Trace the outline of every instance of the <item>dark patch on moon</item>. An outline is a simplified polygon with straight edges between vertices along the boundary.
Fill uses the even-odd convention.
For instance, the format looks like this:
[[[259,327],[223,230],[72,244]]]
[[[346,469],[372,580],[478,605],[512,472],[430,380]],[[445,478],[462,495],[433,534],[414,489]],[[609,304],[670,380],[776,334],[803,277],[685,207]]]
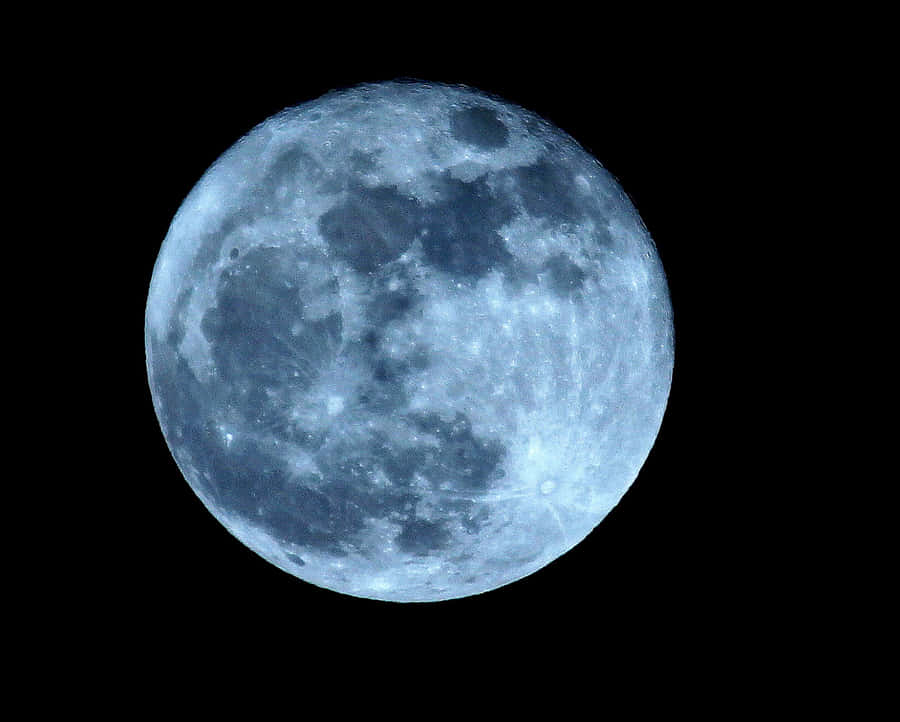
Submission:
[[[494,150],[504,147],[508,143],[509,132],[504,123],[500,120],[495,111],[490,108],[482,106],[477,106],[456,111],[452,114],[450,123],[452,136],[459,141],[486,150]]]
[[[459,280],[476,281],[494,269],[507,266],[513,259],[498,231],[515,216],[515,209],[509,197],[494,194],[484,177],[468,182],[453,178],[446,172],[434,181],[439,197],[437,202],[426,207],[422,245],[428,263]]]
[[[428,448],[422,445],[396,449],[386,445],[381,448],[382,468],[393,483],[399,486],[405,486],[411,483],[415,474],[428,462]]]
[[[544,157],[533,164],[515,169],[512,173],[516,179],[524,207],[531,215],[549,220],[554,223],[577,222],[585,216],[585,208],[575,189],[573,175],[570,168],[558,161]]]
[[[323,214],[318,221],[319,230],[335,256],[344,260],[356,271],[363,274],[375,273],[388,263],[398,258],[410,245],[416,233],[421,206],[413,199],[405,196],[392,186],[380,186],[372,188],[358,187],[350,191],[344,200]]]
[[[464,514],[461,520],[464,530],[469,534],[474,534],[478,533],[490,516],[487,506],[483,505],[478,505],[472,504],[466,514]]]
[[[375,379],[373,374],[372,378],[366,381],[360,386],[355,401],[361,411],[376,415],[391,415],[396,413],[406,406],[409,400],[401,382],[397,380],[391,382]]]
[[[356,149],[351,152],[349,159],[349,163],[352,170],[357,173],[368,173],[373,171],[377,168],[376,154],[364,152],[360,150]]]
[[[444,522],[413,518],[405,522],[401,531],[395,539],[400,550],[410,554],[425,555],[446,547],[451,537]]]
[[[264,495],[264,504],[254,522],[279,539],[296,545],[318,549],[337,556],[345,555],[352,549],[354,537],[365,527],[366,514],[354,502],[356,497],[341,479],[331,480],[321,485],[292,483],[286,469],[282,466],[282,476],[270,479],[262,491]]]
[[[458,491],[471,492],[485,491],[492,480],[502,478],[503,472],[500,464],[506,454],[505,446],[497,440],[481,440],[472,433],[471,422],[465,414],[458,411],[452,421],[446,421],[436,412],[410,414],[410,420],[418,429],[439,439],[438,448],[429,447],[428,463],[419,471],[436,486],[447,486]]]
[[[604,223],[596,227],[593,232],[592,237],[597,246],[609,248],[615,246],[616,244],[608,225]]]
[[[411,287],[405,287],[394,290],[377,291],[371,301],[367,304],[366,311],[367,320],[380,327],[392,321],[401,319],[409,313],[421,300],[421,295]]]
[[[295,143],[280,154],[272,164],[258,190],[262,202],[275,206],[288,204],[302,193],[304,189],[314,188],[326,191],[336,189],[326,169],[300,143]]]
[[[408,373],[409,369],[408,363],[403,360],[387,356],[382,356],[373,358],[373,376],[377,382],[381,384],[394,385],[399,383]]]
[[[305,566],[305,561],[300,557],[292,553],[286,553],[285,555],[288,560],[293,563],[299,566]]]
[[[514,260],[498,230],[517,215],[512,198],[493,191],[484,177],[468,182],[454,178],[446,171],[431,178],[437,199],[424,207],[392,186],[356,187],[347,193],[346,198],[323,214],[318,221],[319,230],[335,256],[345,261],[357,272],[372,277],[381,274],[408,249],[414,239],[419,238],[428,264],[460,281],[475,281],[493,270],[509,266]],[[371,320],[386,322],[402,316],[411,307],[411,293],[407,288],[399,292],[384,293],[370,304]]]
[[[369,328],[362,334],[362,342],[365,349],[370,352],[374,352],[379,347],[381,340],[381,335],[373,328]]]
[[[216,366],[216,372],[229,396],[229,404],[244,409],[245,416],[259,414],[270,389],[302,391],[308,389],[322,368],[332,360],[341,340],[342,316],[337,310],[322,318],[305,319],[302,297],[302,278],[298,271],[299,257],[290,248],[256,247],[247,252],[240,263],[222,272],[216,297],[216,304],[204,314],[201,327]]]
[[[557,296],[566,297],[581,288],[587,275],[582,268],[572,261],[567,254],[561,252],[552,256],[545,261],[541,269],[549,287]]]

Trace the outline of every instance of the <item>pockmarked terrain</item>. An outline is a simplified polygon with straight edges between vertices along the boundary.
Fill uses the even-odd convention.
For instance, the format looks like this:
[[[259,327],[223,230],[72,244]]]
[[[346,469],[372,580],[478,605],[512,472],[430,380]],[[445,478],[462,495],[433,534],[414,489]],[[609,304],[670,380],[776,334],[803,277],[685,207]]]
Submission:
[[[191,191],[171,224],[155,266],[146,309],[145,341],[150,388],[162,431],[180,470],[205,505],[231,533],[264,558],[298,578],[342,593],[391,601],[434,601],[485,592],[533,573],[574,546],[598,524],[633,483],[655,440],[667,402],[673,365],[673,326],[666,280],[654,245],[630,200],[609,173],[566,134],[526,110],[465,87],[400,82],[361,86],[327,95],[269,118],[223,154]]]

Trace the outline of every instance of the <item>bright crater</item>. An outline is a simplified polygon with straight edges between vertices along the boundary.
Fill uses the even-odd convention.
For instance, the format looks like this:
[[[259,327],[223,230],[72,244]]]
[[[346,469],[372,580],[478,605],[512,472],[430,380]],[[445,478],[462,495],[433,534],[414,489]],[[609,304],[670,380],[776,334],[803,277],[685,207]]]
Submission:
[[[467,88],[419,83],[385,83],[336,92],[269,118],[226,152],[199,181],[174,218],[154,269],[146,311],[145,337],[150,388],[163,433],[181,471],[210,512],[237,538],[270,562],[305,581],[346,594],[395,601],[432,601],[481,593],[527,576],[575,546],[603,519],[637,476],[658,432],[668,396],[673,362],[672,318],[665,277],[653,243],[633,206],[613,178],[568,136],[528,111]]]

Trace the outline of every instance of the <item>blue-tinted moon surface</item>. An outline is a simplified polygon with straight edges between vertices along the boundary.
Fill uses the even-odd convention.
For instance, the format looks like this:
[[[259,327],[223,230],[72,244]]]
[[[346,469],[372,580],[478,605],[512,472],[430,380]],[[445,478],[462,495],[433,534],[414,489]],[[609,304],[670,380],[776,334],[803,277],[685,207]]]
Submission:
[[[150,390],[163,433],[180,470],[208,510],[238,539],[277,567],[306,581],[344,594],[398,602],[443,600],[486,592],[531,574],[582,541],[633,483],[658,433],[669,393],[673,363],[673,324],[666,279],[654,245],[632,204],[612,176],[571,138],[529,111],[466,87],[395,81],[333,92],[265,120],[221,156],[197,183],[176,214],[155,264],[146,310],[145,341]]]

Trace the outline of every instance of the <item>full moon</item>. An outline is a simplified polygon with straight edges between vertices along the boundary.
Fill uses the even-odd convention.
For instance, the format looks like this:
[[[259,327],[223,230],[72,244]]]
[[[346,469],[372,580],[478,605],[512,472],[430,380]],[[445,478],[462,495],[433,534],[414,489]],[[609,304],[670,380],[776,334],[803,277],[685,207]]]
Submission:
[[[656,249],[635,208],[613,177],[571,137],[530,111],[470,88],[422,82],[385,82],[336,91],[266,119],[222,155],[199,180],[174,217],[156,261],[146,306],[145,343],[149,385],[160,426],[179,469],[207,509],[240,541],[280,569],[320,587],[359,597],[400,602],[437,601],[487,592],[536,572],[583,540],[618,502],[637,476],[657,436],[668,399],[673,367],[673,323],[667,283]]]

